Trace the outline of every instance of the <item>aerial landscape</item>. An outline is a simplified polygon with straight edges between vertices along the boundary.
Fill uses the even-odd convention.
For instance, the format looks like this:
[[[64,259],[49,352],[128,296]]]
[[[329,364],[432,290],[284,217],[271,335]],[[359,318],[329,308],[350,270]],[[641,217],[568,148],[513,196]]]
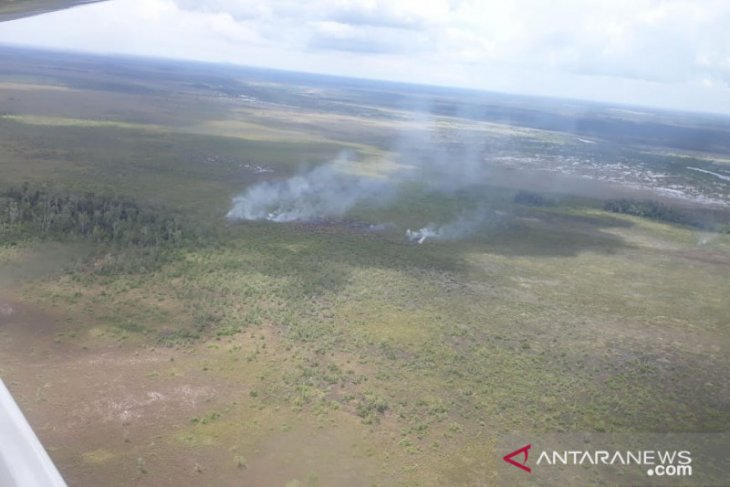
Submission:
[[[499,485],[499,437],[514,431],[537,435],[558,432],[726,432],[730,417],[730,116],[613,104],[175,60],[86,54],[0,46],[0,374],[68,485],[279,485],[284,486]]]

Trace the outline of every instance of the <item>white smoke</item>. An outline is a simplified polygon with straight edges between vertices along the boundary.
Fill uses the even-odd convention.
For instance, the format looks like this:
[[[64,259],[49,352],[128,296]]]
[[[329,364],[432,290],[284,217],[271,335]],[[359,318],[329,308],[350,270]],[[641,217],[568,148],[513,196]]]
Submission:
[[[697,245],[702,246],[709,244],[711,242],[716,239],[717,235],[716,234],[706,233],[701,233],[697,235]]]
[[[383,181],[375,178],[358,175],[348,171],[352,164],[346,153],[342,153],[336,160],[313,169],[307,172],[282,181],[262,182],[248,188],[244,194],[233,199],[233,206],[226,216],[230,219],[257,220],[267,220],[276,222],[309,221],[342,216],[360,201],[379,199],[388,194],[390,185]]]
[[[356,164],[344,152],[335,160],[285,180],[262,182],[249,187],[242,195],[235,197],[227,218],[235,220],[267,220],[276,222],[313,221],[344,216],[359,203],[381,203],[389,201],[404,183],[415,182],[428,190],[444,193],[451,193],[474,184],[478,184],[487,177],[484,165],[486,146],[481,134],[465,130],[460,126],[453,126],[431,115],[430,110],[416,109],[411,112],[413,119],[409,129],[401,133],[392,156],[400,169],[390,171],[386,177],[379,178],[358,174]],[[453,222],[441,225],[431,224],[419,230],[409,230],[405,233],[408,239],[422,243],[428,239],[444,240],[464,238],[474,232],[488,217],[487,212],[482,208],[463,214]]]
[[[440,234],[439,230],[432,224],[430,224],[426,227],[424,227],[419,230],[406,229],[406,238],[411,241],[414,241],[420,244],[424,243],[428,238],[438,238]]]
[[[490,212],[485,209],[480,207],[469,212],[462,213],[456,220],[440,225],[432,223],[418,230],[407,229],[405,235],[408,240],[420,244],[424,243],[427,239],[440,240],[457,240],[466,238],[472,235],[489,224],[497,222],[504,216],[504,212]]]

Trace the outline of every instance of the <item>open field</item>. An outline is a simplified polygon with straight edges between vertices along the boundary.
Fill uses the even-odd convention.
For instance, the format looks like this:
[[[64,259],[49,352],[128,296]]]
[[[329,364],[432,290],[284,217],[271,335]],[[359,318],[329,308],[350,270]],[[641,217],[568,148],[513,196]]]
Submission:
[[[730,121],[705,115],[622,112],[610,107],[400,86],[210,66],[118,60],[101,67],[97,58],[7,50],[0,53],[0,190],[24,184],[50,192],[130,198],[152,214],[173,215],[185,235],[176,244],[138,245],[76,231],[42,232],[36,221],[0,224],[0,373],[70,485],[497,485],[497,439],[508,432],[717,432],[730,425],[730,300],[730,243],[727,181],[689,167],[726,175]],[[469,158],[485,168],[484,177],[446,192],[415,178],[397,186],[386,203],[365,200],[339,217],[288,223],[226,220],[232,198],[258,182],[288,178],[351,152],[354,172],[386,180],[425,154],[411,148],[438,146],[451,158]],[[462,238],[409,243],[405,230],[453,220],[463,208],[486,208],[493,218]],[[604,201],[617,198],[653,199],[692,216],[686,225],[606,211]]]

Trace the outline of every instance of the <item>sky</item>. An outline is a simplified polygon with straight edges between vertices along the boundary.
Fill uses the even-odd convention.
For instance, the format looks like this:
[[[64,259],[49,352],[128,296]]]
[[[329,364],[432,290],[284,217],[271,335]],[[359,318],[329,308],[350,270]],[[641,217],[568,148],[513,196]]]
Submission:
[[[113,0],[0,24],[0,43],[109,54],[122,54],[218,62],[356,77],[483,89],[511,93],[540,95],[730,114],[730,0],[722,0],[348,0]]]

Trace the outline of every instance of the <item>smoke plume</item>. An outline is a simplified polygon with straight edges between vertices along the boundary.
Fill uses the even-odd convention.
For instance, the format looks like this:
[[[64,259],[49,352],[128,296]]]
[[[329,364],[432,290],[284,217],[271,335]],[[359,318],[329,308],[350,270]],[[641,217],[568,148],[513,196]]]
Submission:
[[[342,216],[359,202],[383,197],[389,193],[391,184],[381,180],[352,173],[348,170],[353,163],[347,153],[343,153],[335,160],[283,181],[261,182],[249,188],[244,194],[233,199],[233,206],[226,216],[230,219],[257,220],[267,220],[276,222],[309,221]]]
[[[460,214],[458,218],[450,222],[440,225],[432,223],[418,230],[407,229],[405,235],[408,240],[420,244],[424,243],[427,239],[440,240],[460,240],[468,237],[480,230],[499,221],[505,214],[501,212],[492,212],[480,206],[479,208]]]
[[[261,182],[250,187],[241,195],[233,198],[233,206],[226,217],[236,220],[267,220],[276,222],[313,221],[344,216],[357,205],[364,202],[383,204],[391,201],[405,183],[414,182],[427,190],[443,193],[450,193],[481,182],[486,176],[484,164],[486,147],[481,134],[450,125],[432,117],[429,110],[411,110],[410,129],[401,133],[390,157],[398,168],[381,178],[361,174],[355,171],[357,163],[346,153],[342,153],[335,160],[281,181]],[[455,221],[441,225],[431,224],[419,230],[408,230],[405,236],[409,239],[421,243],[430,238],[443,240],[464,238],[476,231],[489,216],[483,208],[463,213]]]

